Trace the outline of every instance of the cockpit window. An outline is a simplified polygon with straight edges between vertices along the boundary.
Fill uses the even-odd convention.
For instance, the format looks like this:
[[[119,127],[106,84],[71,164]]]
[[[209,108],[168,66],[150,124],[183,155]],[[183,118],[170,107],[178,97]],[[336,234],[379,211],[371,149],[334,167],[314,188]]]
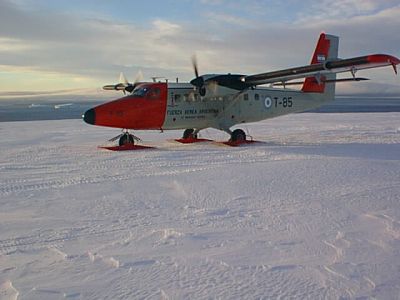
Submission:
[[[146,97],[150,99],[159,99],[161,92],[160,88],[159,87],[155,87],[143,86],[137,88],[133,91],[132,95],[138,97]]]
[[[139,87],[135,89],[132,94],[133,96],[144,97],[148,91],[150,89],[147,87]]]

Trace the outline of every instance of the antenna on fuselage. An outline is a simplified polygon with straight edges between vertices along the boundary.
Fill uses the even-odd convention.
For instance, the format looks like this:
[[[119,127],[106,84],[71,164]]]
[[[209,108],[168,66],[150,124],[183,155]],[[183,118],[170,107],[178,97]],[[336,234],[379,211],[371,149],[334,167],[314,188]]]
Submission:
[[[166,77],[160,76],[153,76],[155,77],[151,77],[151,78],[154,84],[155,82],[156,84],[157,79],[161,79]]]

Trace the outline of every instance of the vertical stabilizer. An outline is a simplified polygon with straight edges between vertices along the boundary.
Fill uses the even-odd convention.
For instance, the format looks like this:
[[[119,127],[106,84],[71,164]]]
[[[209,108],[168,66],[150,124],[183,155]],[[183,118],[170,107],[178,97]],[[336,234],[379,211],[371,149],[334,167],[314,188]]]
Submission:
[[[322,33],[320,36],[311,61],[311,65],[316,64],[324,63],[327,61],[337,60],[338,56],[339,37]],[[335,82],[326,83],[323,81],[328,80],[332,80],[336,79],[336,74],[331,74],[327,75],[315,76],[306,78],[302,88],[302,92],[313,93],[321,93],[326,94],[327,98],[334,100],[333,99],[335,92]]]

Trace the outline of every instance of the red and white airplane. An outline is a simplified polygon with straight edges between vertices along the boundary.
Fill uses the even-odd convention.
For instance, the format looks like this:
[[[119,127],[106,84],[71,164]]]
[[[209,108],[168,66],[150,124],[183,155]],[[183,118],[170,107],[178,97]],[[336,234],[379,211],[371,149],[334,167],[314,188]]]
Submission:
[[[358,70],[388,66],[392,66],[396,74],[400,60],[396,57],[384,54],[376,54],[345,59],[338,59],[338,51],[339,37],[322,33],[319,38],[317,45],[309,65],[252,75],[234,74],[213,74],[199,75],[196,59],[193,59],[195,78],[188,83],[148,82],[128,83],[123,77],[120,84],[103,86],[108,90],[120,90],[131,93],[124,97],[95,107],[85,112],[83,118],[86,123],[101,126],[115,127],[123,129],[123,133],[111,141],[120,140],[116,150],[135,149],[134,142],[140,140],[128,130],[167,130],[184,129],[183,137],[177,141],[188,143],[203,141],[197,138],[199,132],[203,129],[212,127],[227,132],[230,136],[228,144],[237,145],[246,142],[246,133],[239,128],[231,132],[231,127],[240,123],[249,123],[315,108],[334,100],[336,82],[368,80],[355,76]],[[336,73],[350,72],[350,78],[336,79]],[[301,90],[290,89],[286,86],[302,84]],[[260,87],[268,83],[271,87]],[[292,81],[304,78],[304,81]]]

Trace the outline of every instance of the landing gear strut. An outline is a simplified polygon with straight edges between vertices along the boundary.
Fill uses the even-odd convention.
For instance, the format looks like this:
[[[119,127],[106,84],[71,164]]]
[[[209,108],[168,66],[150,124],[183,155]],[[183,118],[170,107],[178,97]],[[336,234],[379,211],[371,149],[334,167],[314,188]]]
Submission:
[[[138,146],[136,142],[141,141],[141,139],[134,135],[128,132],[128,130],[123,130],[123,132],[119,135],[109,140],[111,142],[118,140],[118,146],[99,146],[99,148],[105,149],[113,151],[117,151],[136,150],[141,150],[150,149],[154,148],[150,146],[139,145]]]
[[[119,146],[122,146],[130,144],[130,145],[134,145],[135,143],[135,141],[141,141],[141,139],[134,135],[130,133],[126,130],[124,130],[123,133],[109,140],[111,142],[113,142],[119,139]]]
[[[229,128],[219,128],[229,134],[231,136],[229,140],[230,141],[222,142],[221,143],[226,145],[235,147],[244,144],[254,143],[253,139],[249,136],[252,139],[248,140],[245,132],[241,129],[237,129],[232,132]],[[183,134],[183,137],[180,139],[176,139],[175,141],[185,144],[188,144],[202,142],[211,142],[212,140],[200,138],[198,138],[197,134],[202,129],[186,129]]]
[[[182,138],[180,139],[178,139],[174,140],[180,143],[187,144],[202,142],[208,142],[211,140],[200,138],[198,138],[198,132],[202,129],[186,129],[183,134]]]
[[[122,146],[126,144],[134,144],[134,139],[132,135],[128,133],[126,133],[122,135],[119,139],[119,146]]]

